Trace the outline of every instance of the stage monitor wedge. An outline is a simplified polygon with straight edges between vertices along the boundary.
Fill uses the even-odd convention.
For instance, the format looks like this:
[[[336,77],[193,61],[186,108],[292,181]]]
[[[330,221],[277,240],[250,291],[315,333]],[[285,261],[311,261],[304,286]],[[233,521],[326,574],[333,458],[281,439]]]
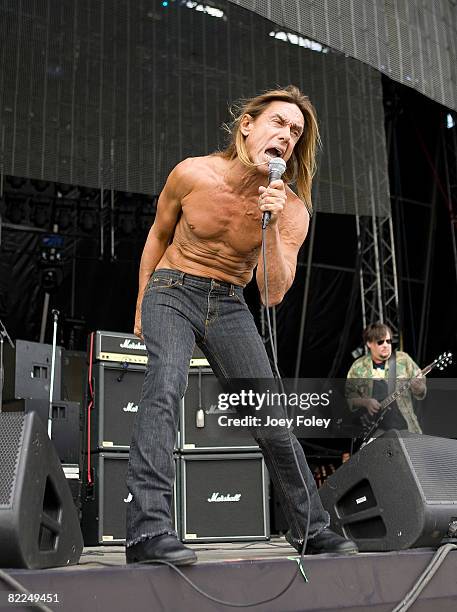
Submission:
[[[360,551],[389,551],[423,547],[436,547],[448,533],[450,526],[457,521],[457,440],[415,434],[405,431],[392,430],[368,444],[354,455],[327,479],[319,491],[324,507],[330,514],[332,528],[356,542]]]
[[[27,414],[15,413],[0,413],[0,568],[23,568],[34,569],[72,565],[78,563],[83,547],[83,541],[76,509],[73,503],[72,496],[55,449],[48,438],[47,431],[35,411]]]

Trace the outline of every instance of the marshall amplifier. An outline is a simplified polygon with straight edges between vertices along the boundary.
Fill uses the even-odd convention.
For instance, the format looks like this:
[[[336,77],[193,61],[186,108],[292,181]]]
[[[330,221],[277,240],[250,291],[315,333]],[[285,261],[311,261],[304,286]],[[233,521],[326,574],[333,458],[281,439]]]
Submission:
[[[142,340],[132,334],[126,334],[117,332],[101,331],[97,331],[95,338],[95,360],[100,361],[133,363],[146,365],[147,361],[147,353],[146,348]]]
[[[7,343],[4,349],[4,384],[3,401],[25,398],[36,399],[49,399],[52,355],[52,345],[38,343],[21,340],[17,340],[14,350]],[[61,396],[61,347],[56,347],[53,399],[60,400]]]
[[[215,542],[249,540],[269,540],[268,483],[264,461],[260,453],[240,454],[188,455],[180,457],[181,497],[181,537],[183,542]]]
[[[125,334],[117,332],[101,331],[97,331],[95,342],[95,360],[100,361],[141,364],[146,365],[148,359],[146,347],[142,340],[132,334]],[[195,347],[194,354],[190,363],[190,367],[209,366],[208,362],[198,347]]]
[[[229,428],[219,425],[219,416],[238,416],[235,409],[222,411],[218,409],[218,395],[224,391],[211,369],[196,368],[189,371],[187,390],[181,404],[180,423],[181,421],[180,450],[187,452],[198,452],[210,450],[226,451],[235,450],[258,450],[258,446],[249,432],[246,428]]]
[[[130,446],[130,441],[135,417],[141,397],[142,388],[146,367],[129,363],[102,363],[94,364],[93,372],[95,387],[94,405],[91,411],[91,450],[101,449],[128,450]]]
[[[125,542],[126,520],[126,506],[132,499],[125,483],[128,465],[129,453],[101,453],[93,457],[94,465],[94,485],[86,490],[82,505],[82,528],[85,546],[92,546],[112,544],[121,544]],[[178,507],[175,484],[172,506],[172,513],[173,527],[177,530]]]

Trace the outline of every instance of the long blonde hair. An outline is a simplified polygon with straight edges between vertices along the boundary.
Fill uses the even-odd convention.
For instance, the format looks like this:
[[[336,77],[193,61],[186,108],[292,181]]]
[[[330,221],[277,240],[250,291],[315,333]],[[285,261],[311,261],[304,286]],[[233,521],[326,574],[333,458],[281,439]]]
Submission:
[[[240,129],[240,124],[243,117],[248,114],[254,119],[263,113],[271,102],[282,101],[295,104],[303,114],[304,120],[304,131],[294,148],[292,155],[287,163],[287,167],[283,178],[286,183],[296,183],[297,191],[300,198],[304,200],[307,209],[311,213],[312,209],[311,194],[312,180],[316,170],[316,150],[320,140],[316,112],[308,97],[300,92],[296,86],[290,85],[284,89],[270,90],[248,100],[244,100],[230,109],[233,120],[230,125],[224,126],[230,135],[228,146],[219,154],[226,159],[232,160],[237,157],[245,165],[254,169],[255,165],[249,158],[245,144],[245,138]]]

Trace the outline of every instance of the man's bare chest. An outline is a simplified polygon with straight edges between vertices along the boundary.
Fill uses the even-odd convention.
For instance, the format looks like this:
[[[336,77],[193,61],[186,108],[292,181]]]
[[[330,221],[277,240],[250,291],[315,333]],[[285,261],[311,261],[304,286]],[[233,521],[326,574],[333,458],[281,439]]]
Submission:
[[[248,197],[225,193],[219,189],[216,188],[195,192],[185,197],[182,203],[183,218],[189,229],[199,238],[206,239],[230,238],[249,242],[252,245],[256,245],[260,238],[261,214],[258,208],[258,197],[254,196]]]

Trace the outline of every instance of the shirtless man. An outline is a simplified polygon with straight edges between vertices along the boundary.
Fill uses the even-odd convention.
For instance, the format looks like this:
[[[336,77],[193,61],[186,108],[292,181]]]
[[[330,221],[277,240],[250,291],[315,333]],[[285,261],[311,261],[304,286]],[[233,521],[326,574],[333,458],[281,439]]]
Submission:
[[[127,485],[132,497],[127,512],[127,563],[163,560],[182,565],[196,562],[195,552],[178,541],[171,522],[170,511],[174,478],[173,448],[178,426],[179,403],[186,389],[189,362],[196,342],[201,348],[218,378],[273,378],[265,348],[243,297],[243,287],[252,279],[253,269],[257,266],[256,280],[262,296],[264,291],[264,270],[260,255],[262,212],[270,211],[271,219],[266,231],[267,268],[270,306],[280,303],[294,279],[298,251],[307,234],[318,130],[314,109],[307,98],[294,86],[282,90],[270,91],[247,101],[234,121],[231,130],[231,142],[225,151],[204,157],[188,159],[177,165],[171,173],[159,198],[155,221],[149,233],[141,259],[135,333],[144,338],[149,355],[147,371],[131,444]],[[309,514],[310,524],[306,553],[335,552],[357,553],[357,545],[328,530],[329,518],[323,508],[301,446],[293,435],[279,429],[275,434],[257,439],[290,525],[287,540],[301,553]],[[268,160],[279,155],[287,164],[284,182],[295,181],[302,200],[280,179],[268,185]],[[302,478],[311,496],[309,507]],[[293,444],[302,476],[294,459]]]

